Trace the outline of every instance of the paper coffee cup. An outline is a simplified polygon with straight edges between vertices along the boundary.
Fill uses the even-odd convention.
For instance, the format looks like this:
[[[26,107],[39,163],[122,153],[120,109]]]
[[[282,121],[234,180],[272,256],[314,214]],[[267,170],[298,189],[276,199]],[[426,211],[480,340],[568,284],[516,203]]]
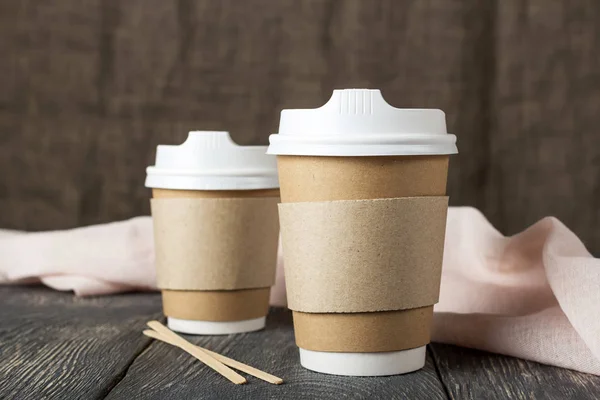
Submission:
[[[445,115],[439,110],[415,109],[397,109],[387,104],[378,90],[336,90],[328,103],[319,109],[282,111],[279,134],[270,135],[269,154],[277,154],[282,201],[280,212],[288,300],[293,311],[295,333],[302,366],[314,371],[342,375],[374,376],[406,373],[422,368],[425,361],[425,346],[429,341],[433,305],[439,295],[439,284],[445,222],[445,196],[449,154],[457,153],[455,136],[446,133]],[[381,267],[382,275],[359,281],[328,274],[327,268],[337,271],[346,267],[335,264],[349,262],[362,255],[347,254],[356,249],[373,253],[359,265],[359,275]],[[346,231],[394,232],[403,248],[398,250],[394,242],[375,251],[372,237],[357,238]],[[326,278],[346,289],[337,291],[335,296],[326,293]],[[356,227],[352,222],[364,217],[365,213],[374,213],[373,223],[368,217],[363,224],[379,226]],[[380,262],[387,257],[393,283],[385,282],[387,265]],[[391,226],[399,222],[416,226],[415,231]],[[296,242],[300,241],[306,252],[296,251]],[[359,242],[351,244],[342,242],[346,236]],[[304,270],[314,271],[310,278]],[[378,291],[377,284],[388,287]],[[429,243],[429,234],[437,237]],[[307,291],[312,297],[302,296]],[[329,291],[337,290],[334,284]],[[318,254],[312,258],[305,255]]]
[[[274,157],[265,154],[266,146],[237,146],[230,138],[228,132],[190,132],[188,139],[180,146],[158,146],[156,165],[148,168],[146,186],[153,188],[152,211],[154,223],[157,273],[157,282],[163,296],[163,309],[171,329],[187,334],[228,334],[252,331],[264,328],[269,305],[270,286],[274,283],[278,234],[278,223],[276,205],[280,198]]]

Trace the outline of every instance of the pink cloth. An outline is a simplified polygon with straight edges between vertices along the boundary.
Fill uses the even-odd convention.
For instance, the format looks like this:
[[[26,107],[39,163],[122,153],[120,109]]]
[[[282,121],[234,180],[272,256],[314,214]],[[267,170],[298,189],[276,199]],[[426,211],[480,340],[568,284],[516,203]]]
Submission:
[[[478,210],[466,207],[449,209],[440,299],[436,306],[432,336],[433,341],[454,344],[513,356],[594,374],[600,375],[600,260],[592,257],[575,234],[555,218],[547,217],[515,236],[505,237],[495,230]]]
[[[39,282],[58,290],[72,290],[80,296],[105,294],[135,290],[146,290],[155,289],[154,249],[153,242],[152,222],[150,217],[139,217],[125,221],[61,231],[26,233],[15,231],[0,231],[0,282]]]
[[[490,351],[600,375],[600,260],[593,258],[578,238],[556,218],[545,218],[521,233],[511,237],[505,237],[495,230],[480,212],[471,207],[449,208],[440,300],[435,309],[432,340]],[[155,275],[153,263],[152,225],[150,217],[140,217],[126,221],[65,231],[34,233],[0,231],[0,282],[20,282],[39,281],[58,290],[74,290],[77,295],[93,295],[127,291],[155,289]],[[277,281],[271,295],[272,305],[286,305],[282,260],[280,251]]]

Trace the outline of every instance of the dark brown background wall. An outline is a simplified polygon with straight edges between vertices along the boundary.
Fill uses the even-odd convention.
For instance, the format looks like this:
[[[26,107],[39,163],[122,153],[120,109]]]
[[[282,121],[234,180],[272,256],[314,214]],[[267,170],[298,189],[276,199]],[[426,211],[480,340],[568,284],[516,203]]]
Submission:
[[[23,1],[0,0],[0,227],[33,230],[58,229],[122,219],[149,213],[147,190],[143,186],[145,167],[152,162],[157,143],[181,143],[189,129],[228,129],[240,144],[266,144],[269,134],[276,131],[281,108],[316,107],[326,102],[333,88],[362,87],[381,88],[388,101],[399,107],[433,107],[445,110],[450,131],[458,136],[460,154],[452,159],[449,186],[452,204],[477,206],[504,234],[511,234],[547,215],[556,215],[581,236],[592,251],[600,251],[600,2],[593,0],[412,1],[392,0],[247,0],[243,1],[89,0]]]

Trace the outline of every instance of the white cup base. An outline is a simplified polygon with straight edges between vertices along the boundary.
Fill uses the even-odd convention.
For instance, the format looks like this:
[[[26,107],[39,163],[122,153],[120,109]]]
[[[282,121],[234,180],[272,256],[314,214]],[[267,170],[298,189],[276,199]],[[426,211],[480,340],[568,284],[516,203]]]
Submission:
[[[407,350],[391,352],[361,353],[321,352],[308,350],[299,348],[301,366],[313,371],[328,374],[350,376],[382,376],[403,374],[415,371],[424,367],[426,354],[426,346],[416,348]]]
[[[254,319],[238,321],[227,321],[223,322],[190,320],[186,320],[169,317],[167,319],[167,324],[170,329],[182,333],[196,335],[222,335],[239,333],[256,331],[264,328],[266,323],[266,317],[262,317]]]

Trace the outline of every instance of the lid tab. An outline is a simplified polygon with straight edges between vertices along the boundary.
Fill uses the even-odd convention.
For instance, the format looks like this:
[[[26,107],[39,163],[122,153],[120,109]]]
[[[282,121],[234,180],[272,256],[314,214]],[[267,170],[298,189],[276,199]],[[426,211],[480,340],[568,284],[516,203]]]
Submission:
[[[266,154],[267,146],[241,146],[233,142],[228,132],[220,131],[192,131],[185,142],[180,145],[158,145],[155,165],[147,168],[146,187],[170,189],[191,190],[243,190],[279,188],[275,157]]]
[[[382,96],[380,90],[364,89],[335,90],[329,101],[320,108],[310,109],[288,109],[281,112],[279,133],[270,136],[269,154],[340,156],[414,155],[425,154],[450,154],[457,153],[456,136],[447,133],[444,112],[438,109],[400,109],[389,105]]]

